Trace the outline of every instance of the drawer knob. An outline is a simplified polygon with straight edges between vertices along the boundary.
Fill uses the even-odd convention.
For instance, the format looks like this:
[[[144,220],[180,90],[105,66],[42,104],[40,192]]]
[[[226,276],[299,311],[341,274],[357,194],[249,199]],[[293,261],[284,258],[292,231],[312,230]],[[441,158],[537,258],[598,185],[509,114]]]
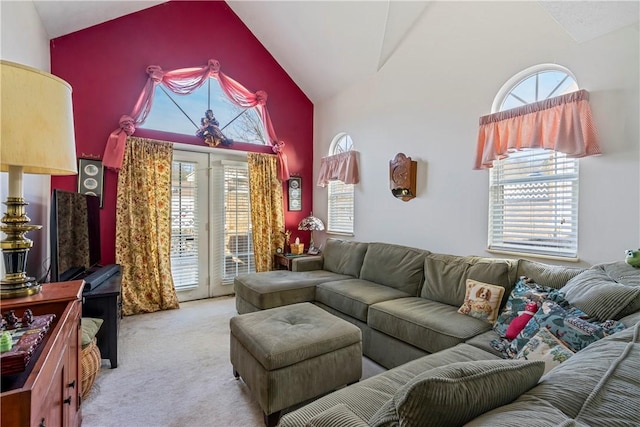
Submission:
[[[42,418],[39,424],[39,427],[46,427],[46,425],[45,418]]]
[[[76,382],[74,379],[72,382],[68,384],[68,387],[71,388],[75,388],[75,384]]]
[[[70,396],[63,400],[63,403],[66,404],[70,405],[71,404],[71,400],[72,400],[71,396]]]

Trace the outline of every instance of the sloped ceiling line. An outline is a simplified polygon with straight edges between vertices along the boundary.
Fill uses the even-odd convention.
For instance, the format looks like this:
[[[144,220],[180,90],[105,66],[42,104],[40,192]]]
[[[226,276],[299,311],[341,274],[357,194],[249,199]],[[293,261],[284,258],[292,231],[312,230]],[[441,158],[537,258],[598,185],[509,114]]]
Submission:
[[[431,2],[427,1],[404,2],[400,3],[389,0],[387,17],[384,32],[382,45],[376,71],[380,71],[390,58],[391,58],[426,12]]]

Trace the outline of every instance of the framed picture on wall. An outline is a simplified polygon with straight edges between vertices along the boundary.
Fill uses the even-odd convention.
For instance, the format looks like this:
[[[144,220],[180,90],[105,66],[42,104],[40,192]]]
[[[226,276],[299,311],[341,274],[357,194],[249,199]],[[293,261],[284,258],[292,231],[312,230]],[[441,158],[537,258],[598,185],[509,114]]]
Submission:
[[[288,182],[288,199],[289,205],[288,207],[289,211],[302,211],[302,204],[301,181],[301,177],[291,177]]]
[[[98,196],[100,201],[100,207],[103,207],[103,186],[104,170],[102,162],[100,160],[90,159],[79,159],[78,176],[78,192],[84,194]]]

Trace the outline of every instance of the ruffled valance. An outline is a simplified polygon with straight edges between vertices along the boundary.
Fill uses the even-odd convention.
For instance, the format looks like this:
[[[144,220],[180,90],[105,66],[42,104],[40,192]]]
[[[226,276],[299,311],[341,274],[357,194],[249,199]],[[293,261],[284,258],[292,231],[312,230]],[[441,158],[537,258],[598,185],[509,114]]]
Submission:
[[[475,169],[491,168],[494,160],[505,158],[509,153],[526,148],[542,148],[561,152],[575,158],[601,154],[597,139],[597,131],[593,122],[589,102],[589,94],[585,89],[516,108],[481,117],[478,135]]]
[[[355,184],[359,182],[359,174],[357,158],[357,151],[352,150],[347,152],[337,154],[331,156],[323,157],[320,162],[320,171],[317,183],[318,186],[325,187],[331,180],[339,180],[346,184]]]
[[[217,79],[223,92],[232,103],[243,108],[255,107],[260,115],[273,149],[279,160],[279,179],[283,181],[289,179],[289,174],[286,156],[283,151],[284,143],[278,140],[266,107],[267,93],[263,91],[252,92],[220,71],[220,62],[211,58],[205,66],[174,70],[165,72],[157,65],[147,66],[148,79],[130,115],[123,115],[119,121],[119,128],[112,132],[108,139],[102,161],[104,166],[117,170],[122,166],[126,137],[133,134],[136,128],[145,121],[150,111],[155,93],[155,87],[160,84],[177,94],[187,94],[191,93],[203,85],[209,77]]]

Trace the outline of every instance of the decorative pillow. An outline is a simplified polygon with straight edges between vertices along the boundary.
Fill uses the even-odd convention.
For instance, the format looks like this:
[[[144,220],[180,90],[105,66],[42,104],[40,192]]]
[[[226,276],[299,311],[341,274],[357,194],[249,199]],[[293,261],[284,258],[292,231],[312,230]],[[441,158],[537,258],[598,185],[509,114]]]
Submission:
[[[575,353],[568,348],[546,328],[541,328],[529,341],[516,356],[516,359],[532,360],[541,360],[545,362],[545,373],[566,360]]]
[[[606,336],[625,329],[625,325],[618,321],[592,322],[585,320],[589,317],[579,309],[568,305],[563,308],[560,304],[554,301],[546,300],[538,311],[521,332],[511,343],[507,351],[510,357],[514,358],[531,338],[543,327],[547,329],[573,351],[578,352],[592,343]]]
[[[481,414],[494,408],[508,404],[536,385],[544,370],[544,361],[493,360],[484,360],[469,362],[459,362],[428,370],[418,375],[398,390],[390,401],[386,402],[369,421],[370,425],[379,427],[396,425],[423,427],[433,426],[462,425]]]
[[[504,337],[511,322],[524,311],[527,303],[531,301],[537,303],[539,307],[542,302],[552,293],[557,293],[558,291],[550,287],[540,285],[524,276],[522,276],[515,285],[510,295],[504,308],[498,317],[494,325],[493,329],[499,336]]]
[[[82,340],[82,348],[85,348],[94,338],[98,332],[103,322],[103,319],[95,318],[83,317],[81,318]]]
[[[577,267],[570,267],[543,263],[525,259],[518,259],[518,272],[520,276],[526,276],[542,286],[556,289],[560,289],[572,278],[584,271],[586,268]]]
[[[640,272],[624,262],[613,263],[597,265],[569,280],[563,289],[566,299],[573,305],[581,309],[590,316],[602,321],[609,319],[617,320],[640,309]]]
[[[503,287],[476,281],[471,279],[466,279],[466,293],[464,303],[457,312],[464,314],[493,323],[495,322],[504,291]]]

